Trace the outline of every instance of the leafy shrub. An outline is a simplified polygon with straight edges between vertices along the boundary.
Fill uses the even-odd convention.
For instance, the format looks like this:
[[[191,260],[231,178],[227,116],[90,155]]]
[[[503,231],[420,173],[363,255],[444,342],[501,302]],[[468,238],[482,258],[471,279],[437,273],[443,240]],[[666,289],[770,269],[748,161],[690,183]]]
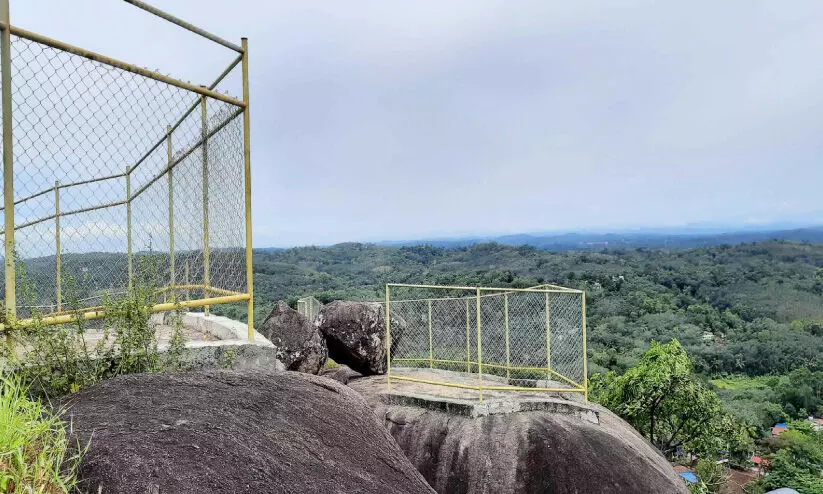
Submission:
[[[157,261],[150,256],[142,256],[137,259],[137,273],[130,288],[120,296],[104,298],[103,307],[105,314],[97,343],[90,345],[86,337],[89,330],[89,322],[79,319],[70,324],[56,326],[46,325],[41,314],[36,311],[32,312],[33,326],[12,329],[16,350],[7,356],[33,395],[52,397],[76,391],[106,378],[129,373],[173,371],[184,370],[187,366],[184,360],[185,340],[179,311],[173,311],[167,320],[174,327],[169,349],[162,357],[158,351],[156,325],[151,318],[153,306],[157,298]],[[81,306],[72,293],[73,280],[69,279],[63,284],[67,289],[66,301],[70,311],[79,311]],[[18,269],[23,299],[31,292],[31,286],[25,275],[25,267],[21,265]]]

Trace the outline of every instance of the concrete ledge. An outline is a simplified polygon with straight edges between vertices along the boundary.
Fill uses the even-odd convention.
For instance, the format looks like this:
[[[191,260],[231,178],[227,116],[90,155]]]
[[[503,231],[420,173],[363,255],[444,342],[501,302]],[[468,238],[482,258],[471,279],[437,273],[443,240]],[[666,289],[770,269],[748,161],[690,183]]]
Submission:
[[[253,343],[248,341],[248,324],[225,317],[211,314],[207,316],[203,313],[192,312],[188,312],[182,315],[182,321],[184,326],[194,328],[198,330],[212,335],[219,340],[237,340],[261,346],[274,347],[272,343],[261,334],[255,330]]]
[[[221,341],[219,342],[192,342],[196,343],[210,343],[207,345],[187,346],[182,357],[182,363],[187,370],[194,370],[224,368],[230,368],[234,370],[242,370],[259,369],[285,371],[285,365],[277,359],[277,353],[276,348],[259,345],[255,343],[230,341]]]
[[[377,395],[383,404],[415,407],[474,418],[492,415],[534,411],[541,411],[572,416],[599,425],[599,413],[586,405],[562,399],[548,398],[541,399],[512,397],[508,398],[491,398],[483,402],[409,393],[384,392]]]

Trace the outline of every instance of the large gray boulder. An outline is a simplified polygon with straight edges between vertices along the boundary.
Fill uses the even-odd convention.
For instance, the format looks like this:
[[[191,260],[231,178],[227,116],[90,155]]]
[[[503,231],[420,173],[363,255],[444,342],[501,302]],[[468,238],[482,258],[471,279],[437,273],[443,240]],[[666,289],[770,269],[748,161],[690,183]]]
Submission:
[[[316,374],[320,371],[325,364],[328,356],[328,351],[325,340],[313,323],[297,311],[291,308],[284,301],[278,301],[257,331],[264,335],[276,347],[278,359],[284,364],[287,370]]]
[[[256,372],[210,371],[173,374],[136,374],[111,379],[67,397],[65,419],[71,421],[73,439],[88,447],[80,466],[83,492],[150,493],[298,493],[303,492],[356,493],[433,493],[358,393],[336,382],[316,376],[291,372]]]
[[[483,492],[501,494],[527,493],[632,494],[689,494],[684,483],[664,457],[624,421],[602,407],[589,405],[590,413],[568,412],[586,406],[577,403],[540,410],[537,405],[525,406],[522,411],[474,417],[409,405],[392,396],[381,395],[386,389],[385,378],[374,376],[352,380],[348,385],[363,394],[406,455],[436,491],[442,494],[457,494]]]
[[[385,319],[383,306],[379,303],[371,302],[335,301],[323,306],[315,323],[326,339],[330,357],[337,363],[346,365],[355,371],[365,375],[384,374],[387,368],[385,341]],[[392,347],[394,348],[403,331],[405,323],[402,319],[392,317]]]

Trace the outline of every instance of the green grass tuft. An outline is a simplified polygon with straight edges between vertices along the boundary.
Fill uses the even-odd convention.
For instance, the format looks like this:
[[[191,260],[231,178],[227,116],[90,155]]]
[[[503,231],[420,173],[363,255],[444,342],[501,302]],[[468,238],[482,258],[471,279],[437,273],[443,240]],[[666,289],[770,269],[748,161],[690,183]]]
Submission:
[[[44,407],[39,400],[33,401],[27,397],[25,387],[17,376],[12,375],[7,377],[0,377],[0,493],[68,493],[77,486],[77,471],[82,451],[78,448],[71,448],[65,425],[59,418]]]

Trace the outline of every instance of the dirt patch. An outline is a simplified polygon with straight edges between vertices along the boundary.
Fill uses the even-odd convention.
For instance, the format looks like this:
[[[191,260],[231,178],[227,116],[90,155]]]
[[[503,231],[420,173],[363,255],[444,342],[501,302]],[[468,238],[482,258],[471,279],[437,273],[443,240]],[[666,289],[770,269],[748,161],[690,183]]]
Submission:
[[[431,493],[430,488],[400,450],[360,396],[337,382],[311,375],[288,372],[248,372],[209,371],[168,375],[146,374],[116,377],[69,397],[67,418],[71,420],[75,436],[84,444],[92,441],[80,469],[88,491],[128,493],[229,493],[246,492],[275,493],[315,492],[346,493]]]

